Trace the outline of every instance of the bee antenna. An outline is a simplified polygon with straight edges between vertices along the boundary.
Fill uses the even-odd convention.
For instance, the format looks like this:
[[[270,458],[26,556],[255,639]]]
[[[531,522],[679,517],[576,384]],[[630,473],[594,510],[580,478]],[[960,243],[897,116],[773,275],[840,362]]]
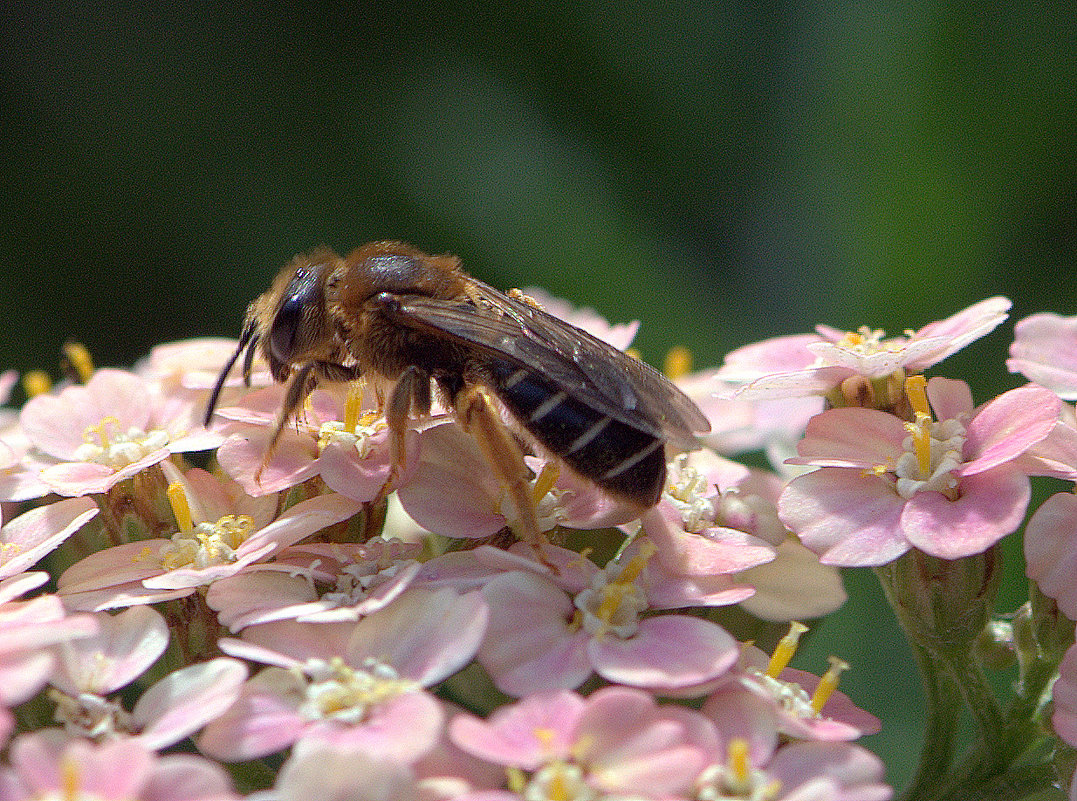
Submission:
[[[260,339],[258,334],[253,332],[248,345],[247,345],[242,367],[242,372],[245,386],[250,388],[250,378],[253,362],[256,352],[256,346]]]
[[[223,367],[214,386],[209,399],[202,424],[208,428],[225,382],[229,373],[242,352],[247,351],[247,355],[244,360],[245,376],[249,377],[250,364],[253,360],[253,347],[257,339],[255,335],[256,328],[252,322],[246,326],[241,336],[236,350]]]

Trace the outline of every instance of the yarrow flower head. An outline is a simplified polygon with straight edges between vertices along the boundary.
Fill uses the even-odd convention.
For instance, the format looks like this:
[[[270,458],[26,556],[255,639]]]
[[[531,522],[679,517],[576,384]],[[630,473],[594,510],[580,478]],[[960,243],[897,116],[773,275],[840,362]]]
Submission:
[[[1060,403],[1052,393],[1032,385],[1008,392],[975,410],[966,384],[936,377],[924,385],[923,378],[910,378],[907,391],[916,422],[907,422],[885,412],[855,407],[829,410],[812,420],[795,462],[820,467],[791,481],[778,500],[781,520],[826,563],[849,566],[883,565],[914,547],[939,558],[952,559],[980,552],[1017,528],[1023,518],[1030,496],[1029,477],[1012,463],[1032,445],[1045,438],[1055,425]]]
[[[728,354],[717,375],[721,379],[744,385],[734,396],[742,399],[826,395],[850,378],[857,377],[872,382],[881,381],[884,388],[888,377],[898,375],[898,389],[903,375],[921,372],[991,331],[1006,319],[1011,303],[1004,297],[993,297],[980,302],[952,316],[901,336],[887,337],[884,331],[863,326],[855,331],[845,331],[818,325],[816,334],[779,337],[743,347]],[[847,390],[858,395],[868,390],[868,385],[860,381]]]

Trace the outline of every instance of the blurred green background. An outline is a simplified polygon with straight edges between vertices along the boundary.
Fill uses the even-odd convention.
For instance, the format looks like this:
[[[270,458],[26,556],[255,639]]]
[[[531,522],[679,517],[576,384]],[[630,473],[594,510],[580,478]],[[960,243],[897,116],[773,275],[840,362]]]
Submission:
[[[642,318],[641,351],[654,362],[674,343],[690,344],[700,365],[716,364],[730,348],[769,335],[806,331],[816,322],[912,329],[996,292],[1013,297],[1015,319],[1040,309],[1075,313],[1074,265],[1077,261],[1077,22],[1066,4],[867,3],[594,3],[297,3],[275,10],[194,3],[131,6],[7,4],[2,12],[2,186],[0,190],[0,366],[56,370],[58,346],[69,337],[87,342],[100,364],[129,364],[157,342],[205,334],[237,335],[244,306],[293,254],[323,242],[342,251],[375,238],[402,238],[431,251],[459,253],[474,274],[500,287],[539,284],[619,320]],[[842,686],[886,722],[871,744],[889,762],[892,780],[904,782],[920,731],[918,680],[869,576],[853,581],[854,603],[824,625],[797,664],[821,672],[831,651],[855,663]],[[980,399],[1017,383],[1000,363],[1012,332],[1009,326],[946,363],[947,374],[969,378]]]

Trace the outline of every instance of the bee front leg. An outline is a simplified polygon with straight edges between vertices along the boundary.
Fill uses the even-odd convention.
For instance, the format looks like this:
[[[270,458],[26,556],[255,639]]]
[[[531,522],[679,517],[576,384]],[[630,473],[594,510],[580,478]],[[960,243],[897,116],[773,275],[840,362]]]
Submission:
[[[254,476],[255,483],[260,484],[261,475],[270,462],[285,427],[292,418],[297,415],[306,398],[314,388],[316,381],[314,371],[316,365],[308,364],[296,369],[286,384],[285,397],[279,410],[273,432],[264,454],[262,462]]]
[[[455,400],[458,418],[463,428],[473,436],[495,475],[508,492],[519,519],[519,537],[532,546],[541,562],[557,572],[546,557],[543,546],[548,542],[540,529],[530,483],[531,473],[524,460],[524,454],[517,442],[503,422],[495,403],[481,386],[471,386],[463,391]]]

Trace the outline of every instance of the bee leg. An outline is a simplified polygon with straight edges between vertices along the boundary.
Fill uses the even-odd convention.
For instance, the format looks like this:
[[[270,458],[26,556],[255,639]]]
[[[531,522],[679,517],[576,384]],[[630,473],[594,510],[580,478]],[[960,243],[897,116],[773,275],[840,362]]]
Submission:
[[[390,459],[390,470],[378,494],[368,503],[368,507],[373,507],[385,500],[394,487],[407,461],[406,439],[409,421],[413,415],[425,415],[430,413],[431,403],[430,376],[415,366],[409,366],[401,375],[390,392],[385,411],[385,416],[389,431]],[[366,538],[379,533],[375,531],[365,531]],[[367,514],[367,520],[373,522],[374,515]]]
[[[464,430],[471,433],[495,475],[508,492],[519,519],[520,538],[531,545],[541,562],[556,572],[556,568],[547,560],[543,547],[548,542],[540,529],[530,483],[531,473],[524,460],[523,451],[502,420],[496,405],[481,386],[471,386],[458,395],[455,402],[458,418]]]
[[[254,477],[255,483],[260,485],[260,476],[269,463],[285,427],[301,407],[307,396],[313,390],[316,383],[314,374],[315,364],[308,364],[302,366],[293,373],[287,384],[285,396],[278,414],[273,433],[264,453],[263,460]]]

